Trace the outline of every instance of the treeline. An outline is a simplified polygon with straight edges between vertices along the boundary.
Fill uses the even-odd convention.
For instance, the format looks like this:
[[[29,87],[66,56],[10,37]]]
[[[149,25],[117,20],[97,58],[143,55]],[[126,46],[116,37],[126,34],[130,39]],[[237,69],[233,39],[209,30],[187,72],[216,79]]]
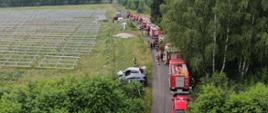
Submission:
[[[152,2],[152,0],[118,0],[120,4],[124,6],[128,9],[135,10],[139,13],[143,13],[144,12],[146,7],[150,6],[150,5]]]
[[[194,85],[191,96],[192,100],[190,108],[192,113],[267,113],[268,99],[268,44],[268,0],[153,0],[152,11],[152,19],[156,20],[163,29],[165,34],[166,40],[181,49],[183,56],[187,61],[191,70],[191,76],[195,79],[192,82]]]
[[[152,2],[150,6],[151,8],[151,20],[155,23],[157,24],[161,22],[162,16],[162,15],[160,11],[160,5],[164,3],[164,0],[152,0]]]
[[[111,0],[0,0],[0,7],[9,7],[26,6],[34,6],[51,5],[59,5],[76,4],[80,4],[97,3],[110,3],[113,1]]]
[[[268,15],[268,4],[267,0],[209,0],[211,1],[203,0],[165,0],[165,3],[161,5],[161,13],[163,16],[161,23],[162,26],[165,31],[167,39],[182,50],[184,57],[189,63],[193,73],[192,75],[197,79],[203,76],[207,73],[215,73],[213,72],[227,73],[228,77],[234,78],[239,78],[239,80],[245,79],[262,70],[267,70],[268,66]]]
[[[65,79],[45,81],[31,82],[21,86],[6,88],[1,87],[0,92],[0,113],[145,113],[144,102],[143,98],[144,96],[144,90],[140,83],[125,84],[115,80],[107,78],[96,78],[86,77],[78,78],[70,77]]]

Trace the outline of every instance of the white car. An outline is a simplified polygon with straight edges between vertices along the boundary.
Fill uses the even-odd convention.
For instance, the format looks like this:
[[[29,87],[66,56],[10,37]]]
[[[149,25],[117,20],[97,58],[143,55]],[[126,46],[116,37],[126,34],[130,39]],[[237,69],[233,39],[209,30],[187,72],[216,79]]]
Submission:
[[[130,67],[124,70],[125,71],[120,71],[117,73],[119,80],[127,80],[128,82],[137,81],[141,82],[144,85],[148,84],[147,83],[147,79],[145,69],[145,67]]]

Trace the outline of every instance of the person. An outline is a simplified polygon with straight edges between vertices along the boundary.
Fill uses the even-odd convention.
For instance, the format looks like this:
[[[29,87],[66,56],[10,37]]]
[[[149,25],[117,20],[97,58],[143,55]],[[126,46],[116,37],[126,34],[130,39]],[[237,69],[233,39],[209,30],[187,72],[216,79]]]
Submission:
[[[158,65],[160,64],[159,59],[160,59],[158,54],[156,54],[156,61]]]
[[[159,50],[159,40],[157,39],[155,39],[155,46],[156,50]]]
[[[139,66],[137,65],[137,61],[136,57],[133,57],[133,60],[132,58],[134,66]]]
[[[122,22],[121,26],[121,30],[123,33],[126,29],[127,22],[126,24],[126,22]]]

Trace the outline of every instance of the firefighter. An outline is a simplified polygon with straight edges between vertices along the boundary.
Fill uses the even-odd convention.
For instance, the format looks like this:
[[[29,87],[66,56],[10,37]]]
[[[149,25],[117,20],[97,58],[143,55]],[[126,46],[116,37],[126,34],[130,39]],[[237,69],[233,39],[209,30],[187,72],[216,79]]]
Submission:
[[[160,56],[161,52],[158,50],[156,50],[156,61],[159,66],[160,64]]]
[[[158,50],[159,50],[159,40],[157,39],[155,39],[155,49]]]
[[[133,61],[134,66],[138,66],[136,57],[133,57],[132,61]]]

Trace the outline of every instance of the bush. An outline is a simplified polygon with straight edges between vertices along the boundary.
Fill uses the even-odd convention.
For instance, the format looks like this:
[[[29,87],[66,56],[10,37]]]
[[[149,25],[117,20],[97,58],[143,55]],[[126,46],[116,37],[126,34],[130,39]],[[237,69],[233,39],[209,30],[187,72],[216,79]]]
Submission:
[[[137,112],[142,113],[144,112],[144,102],[143,98],[144,94],[143,88],[135,83],[131,84],[126,84],[124,85],[119,82],[106,78],[93,78],[84,77],[80,79],[76,79],[72,77],[66,79],[50,81],[36,82],[28,83],[27,85],[19,86],[9,91],[4,93],[0,100],[0,113],[39,113],[68,113],[72,112],[83,113],[123,113],[128,112],[133,113]],[[139,93],[139,95],[136,94]]]
[[[230,89],[227,91],[223,91],[221,86],[215,86],[215,84],[211,84],[201,85],[200,91],[195,93],[197,93],[196,99],[194,100],[190,106],[190,110],[191,109],[193,113],[267,113],[268,111],[268,107],[267,109],[268,103],[268,86],[265,85],[261,83],[259,83],[253,86],[252,86],[247,90],[243,91],[239,91],[239,92],[232,89]]]

